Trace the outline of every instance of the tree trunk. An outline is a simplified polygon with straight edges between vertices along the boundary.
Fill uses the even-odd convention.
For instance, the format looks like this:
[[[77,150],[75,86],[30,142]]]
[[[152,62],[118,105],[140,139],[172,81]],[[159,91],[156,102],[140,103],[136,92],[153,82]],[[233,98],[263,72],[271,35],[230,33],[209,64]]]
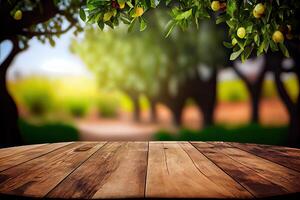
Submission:
[[[288,145],[292,147],[300,147],[300,98],[299,94],[296,102],[293,101],[289,95],[287,90],[284,85],[283,81],[281,79],[281,75],[283,71],[281,64],[283,59],[281,55],[276,55],[270,58],[271,60],[269,64],[273,66],[272,70],[273,69],[277,91],[289,114],[290,119],[289,124],[289,128],[287,142],[288,140]],[[296,62],[295,71],[296,76],[297,74],[298,84],[299,85],[300,72],[297,67],[300,63],[298,59],[294,57]]]
[[[134,95],[130,98],[132,98],[133,106],[133,120],[136,122],[140,122],[140,112],[139,97]]]
[[[253,86],[250,88],[248,88],[249,94],[250,94],[251,102],[251,123],[259,123],[259,108],[260,100],[262,85],[258,86]]]
[[[176,105],[172,107],[172,111],[174,116],[172,117],[174,117],[174,121],[175,125],[179,127],[181,124],[182,109],[184,108],[178,105]]]
[[[6,73],[8,68],[16,55],[21,51],[18,46],[17,39],[13,39],[13,48],[11,52],[5,60],[1,63],[0,70],[0,130],[1,134],[0,139],[0,143],[1,147],[5,147],[19,145],[23,143],[20,131],[18,125],[18,112],[17,107],[13,99],[9,93],[7,88],[6,77]]]
[[[173,114],[173,116],[174,124],[179,127],[181,124],[181,120],[183,108],[184,108],[185,98],[182,97],[184,96],[179,95],[178,96],[171,99],[170,98],[170,102],[166,102],[169,107],[171,110]]]
[[[263,82],[265,78],[266,73],[268,69],[268,66],[265,64],[262,69],[260,73],[254,82],[252,82],[241,72],[234,66],[233,68],[236,73],[243,82],[244,82],[250,96],[251,104],[251,123],[259,123],[259,109],[261,94],[262,92]]]
[[[156,101],[157,100],[151,99],[149,99],[150,107],[150,119],[152,123],[157,123],[157,119],[158,121],[157,116]]]
[[[288,144],[293,147],[297,147],[300,148],[300,119],[299,108],[298,110],[290,114],[290,123],[288,137]]]
[[[214,124],[214,110],[216,105],[217,81],[217,69],[215,68],[211,77],[209,80],[204,82],[200,80],[198,84],[197,85],[198,92],[197,93],[198,95],[194,98],[201,109],[203,116],[203,127],[205,127],[210,126]],[[202,89],[201,87],[202,84]]]

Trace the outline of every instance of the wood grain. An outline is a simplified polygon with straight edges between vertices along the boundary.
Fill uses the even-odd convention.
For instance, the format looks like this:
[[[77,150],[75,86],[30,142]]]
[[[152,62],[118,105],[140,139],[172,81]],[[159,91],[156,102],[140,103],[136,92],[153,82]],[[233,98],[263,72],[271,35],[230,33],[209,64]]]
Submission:
[[[4,195],[26,196],[42,198],[46,197],[63,199],[68,198],[92,199],[114,198],[112,199],[127,198],[219,198],[241,199],[267,197],[300,193],[300,177],[299,166],[300,150],[286,147],[250,144],[214,142],[175,142],[84,142],[45,144],[16,147],[5,149],[0,149],[0,199]]]
[[[223,170],[233,178],[247,189],[254,196],[259,198],[263,197],[267,197],[277,195],[283,195],[289,193],[285,188],[270,181],[261,176],[258,172],[247,166],[246,166],[225,154],[221,148],[217,148],[216,145],[211,144],[207,145],[207,143],[197,142],[191,142],[195,147],[208,158],[214,162],[217,166]]]
[[[54,150],[62,147],[69,144],[70,143],[55,143],[53,144],[43,145],[38,148],[33,148],[28,150],[27,151],[26,146],[24,151],[16,150],[15,148],[14,152],[16,152],[17,151],[21,153],[18,153],[12,156],[0,158],[0,172],[9,168],[25,162],[29,160],[33,159],[46,154]]]
[[[211,197],[220,198],[231,197],[234,195],[225,189],[224,188],[225,184],[221,186],[212,181],[204,174],[199,170],[193,161],[185,151],[181,147],[179,143],[149,143],[149,155],[146,190],[146,197],[165,197],[169,198],[178,197],[186,197],[190,198],[201,197],[207,198]],[[185,143],[185,148],[191,148],[188,143]],[[248,194],[240,192],[245,196]],[[239,190],[235,184],[235,189]],[[226,180],[230,180],[229,176]]]
[[[105,144],[103,143],[72,143],[45,155],[12,168],[0,173],[0,193],[11,194],[34,197],[43,197],[61,181],[67,176],[90,156],[102,146]]]
[[[260,157],[258,157],[245,151],[235,148],[221,148],[221,151],[242,164],[251,168],[261,175],[263,177],[274,183],[283,187],[288,191],[290,192],[300,190],[300,183],[299,181],[300,177],[300,173],[296,171],[287,168]]]
[[[240,199],[253,197],[248,191],[233,179],[229,176],[222,170],[218,167],[210,160],[201,153],[194,147],[189,143],[180,143],[180,145],[183,149],[189,156],[199,171],[203,174],[218,186],[224,192],[221,192],[225,194],[230,198],[242,198]]]
[[[271,161],[278,164],[282,165],[286,167],[297,171],[300,172],[300,150],[297,150],[289,148],[278,147],[267,145],[246,144],[232,143],[229,144],[240,149],[248,152],[263,158]]]
[[[0,149],[0,158],[2,158],[12,156],[16,154],[24,152],[30,149],[36,148],[47,144],[36,144],[34,145],[28,145],[22,146],[22,148],[18,147],[20,146],[7,148]]]
[[[140,198],[144,197],[145,180],[146,176],[147,162],[147,156],[148,146],[147,142],[111,142],[98,151],[88,160],[69,176],[52,191],[49,193],[48,197],[55,198],[131,198]]]

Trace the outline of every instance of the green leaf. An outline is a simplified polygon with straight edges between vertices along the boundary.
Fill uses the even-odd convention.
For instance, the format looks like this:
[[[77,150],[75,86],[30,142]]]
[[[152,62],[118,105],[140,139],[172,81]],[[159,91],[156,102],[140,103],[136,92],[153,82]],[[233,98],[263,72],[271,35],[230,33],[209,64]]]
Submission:
[[[98,27],[102,30],[104,29],[104,25],[103,21],[100,21],[99,19],[98,23]]]
[[[279,43],[279,47],[282,53],[283,53],[285,57],[290,57],[289,51],[288,50],[284,44],[285,43]]]
[[[179,14],[175,17],[175,20],[179,20],[178,21],[180,20],[187,19],[192,15],[192,9],[188,9],[190,10],[183,12]]]
[[[147,27],[147,25],[146,21],[142,18],[140,18],[140,31],[144,31]]]
[[[241,49],[237,51],[232,53],[230,56],[230,60],[236,60],[240,55],[243,51],[243,49]]]
[[[226,11],[227,9],[227,14],[228,14],[232,17],[234,17],[234,15],[237,9],[237,5],[236,0],[227,0],[227,7]]]
[[[234,46],[229,42],[225,42],[224,40],[223,45],[228,48],[232,48]]]
[[[131,22],[128,28],[128,32],[132,32],[133,28],[135,24],[136,20],[135,19],[137,18],[134,18]]]
[[[168,31],[165,37],[167,38],[171,33],[173,30],[176,24],[176,22],[172,20],[170,21],[169,21],[166,27],[167,32]]]
[[[86,19],[86,15],[84,10],[82,9],[84,8],[80,8],[80,17],[85,23]]]

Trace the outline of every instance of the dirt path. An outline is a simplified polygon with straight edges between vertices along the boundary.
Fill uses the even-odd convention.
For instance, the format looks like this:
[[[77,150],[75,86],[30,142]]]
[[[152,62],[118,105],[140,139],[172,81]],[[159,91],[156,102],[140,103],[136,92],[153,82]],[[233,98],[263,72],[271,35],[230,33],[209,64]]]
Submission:
[[[151,124],[139,124],[131,122],[122,121],[114,120],[101,120],[93,122],[85,121],[78,122],[77,125],[81,133],[80,140],[91,141],[108,140],[113,141],[125,141],[129,140],[134,141],[132,140],[146,141],[151,140],[154,133],[158,130],[158,126]]]

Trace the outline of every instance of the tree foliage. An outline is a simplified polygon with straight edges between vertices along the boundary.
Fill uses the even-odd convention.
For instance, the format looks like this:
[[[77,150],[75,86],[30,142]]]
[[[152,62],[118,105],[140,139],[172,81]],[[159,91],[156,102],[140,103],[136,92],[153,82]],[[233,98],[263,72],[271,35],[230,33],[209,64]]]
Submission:
[[[127,34],[122,27],[114,31],[106,31],[102,32],[94,29],[95,28],[90,28],[85,31],[85,38],[81,41],[74,41],[71,46],[72,51],[76,54],[80,56],[90,69],[96,74],[100,87],[106,89],[119,89],[125,92],[146,93],[152,96],[156,95],[158,91],[158,82],[153,82],[153,78],[158,79],[165,77],[166,55],[157,43],[152,41],[150,36],[147,34],[139,35],[139,36]]]
[[[87,65],[97,76],[101,87],[117,88],[126,91],[134,91],[138,93],[143,93],[150,97],[155,97],[160,94],[163,87],[167,87],[167,91],[171,91],[176,94],[180,84],[184,84],[187,79],[198,75],[199,64],[216,67],[224,64],[228,58],[226,55],[225,48],[221,42],[224,38],[224,32],[219,29],[210,21],[205,21],[200,25],[201,29],[197,31],[195,27],[191,26],[185,31],[175,28],[168,38],[164,38],[164,24],[171,18],[166,15],[164,10],[157,9],[150,15],[144,18],[152,25],[142,33],[136,30],[129,34],[126,33],[126,29],[118,27],[117,29],[101,31],[91,28],[86,30],[84,39],[73,41],[71,48],[74,53],[80,56]]]
[[[21,49],[25,49],[28,45],[28,41],[32,38],[35,37],[42,42],[49,42],[53,47],[55,44],[55,38],[75,27],[74,32],[75,34],[82,30],[81,26],[78,22],[79,9],[83,3],[79,0],[25,0],[23,1],[13,0],[1,1],[0,11],[1,19],[2,19],[0,23],[2,28],[0,36],[0,41],[7,39],[11,40],[16,38],[18,42],[16,42]]]
[[[169,7],[171,17],[173,18],[166,24],[167,36],[170,34],[175,26],[179,26],[184,30],[193,23],[199,26],[199,22],[204,19],[212,17],[216,19],[216,24],[224,23],[229,27],[229,31],[232,41],[224,41],[225,46],[232,49],[231,60],[234,60],[240,57],[243,60],[247,59],[253,51],[258,55],[272,51],[280,51],[287,57],[289,57],[289,52],[285,45],[285,40],[294,40],[299,41],[299,14],[300,2],[296,0],[238,0],[220,0],[218,1],[204,0],[199,1],[195,0],[102,0],[88,0],[87,5],[82,8],[81,13],[81,18],[89,23],[97,23],[102,30],[106,25],[113,28],[122,22],[129,25],[129,30],[131,30],[135,23],[139,22],[140,30],[144,30],[148,25],[144,17],[144,13],[159,6]]]

